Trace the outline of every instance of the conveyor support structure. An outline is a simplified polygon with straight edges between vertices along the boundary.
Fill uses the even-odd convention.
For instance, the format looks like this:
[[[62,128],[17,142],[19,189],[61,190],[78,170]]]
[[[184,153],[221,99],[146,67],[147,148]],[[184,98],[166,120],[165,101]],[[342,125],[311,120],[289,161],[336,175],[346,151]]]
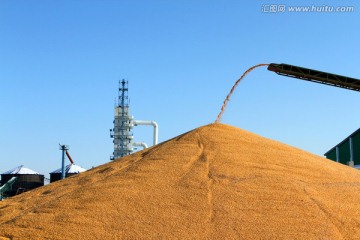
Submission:
[[[268,65],[268,70],[284,76],[296,78],[304,80],[318,83],[333,86],[342,88],[356,91],[360,91],[360,80],[358,79],[348,77],[314,70],[296,66],[285,64],[278,64],[272,63]]]

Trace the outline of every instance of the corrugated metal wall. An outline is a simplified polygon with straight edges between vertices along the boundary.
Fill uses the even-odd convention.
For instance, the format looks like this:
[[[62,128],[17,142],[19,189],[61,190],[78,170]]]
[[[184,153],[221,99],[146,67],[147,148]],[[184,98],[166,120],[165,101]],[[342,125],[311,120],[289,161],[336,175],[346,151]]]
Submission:
[[[52,183],[56,181],[61,180],[61,173],[50,173],[50,183]],[[77,173],[66,173],[66,178],[74,175],[79,174]]]
[[[339,152],[339,162],[343,164],[347,164],[350,160],[350,142],[349,138],[346,138],[339,146],[338,144]],[[354,165],[360,165],[360,131],[359,131],[355,133],[355,134],[351,136],[353,144],[353,153]],[[336,153],[336,148],[333,148],[332,150],[325,154],[326,158],[336,161],[337,158]]]

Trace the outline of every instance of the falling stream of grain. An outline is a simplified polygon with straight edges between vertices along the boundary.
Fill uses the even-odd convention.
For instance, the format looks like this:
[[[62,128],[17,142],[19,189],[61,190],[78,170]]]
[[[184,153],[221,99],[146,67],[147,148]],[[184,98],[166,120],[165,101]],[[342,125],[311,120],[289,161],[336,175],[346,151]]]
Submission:
[[[270,64],[259,64],[250,68],[246,71],[243,74],[235,83],[231,89],[229,93],[226,97],[221,108],[221,110],[216,119],[215,123],[219,123],[221,121],[221,117],[224,112],[224,111],[226,107],[227,103],[229,100],[235,89],[242,79],[250,72],[256,68],[264,66],[268,66]]]

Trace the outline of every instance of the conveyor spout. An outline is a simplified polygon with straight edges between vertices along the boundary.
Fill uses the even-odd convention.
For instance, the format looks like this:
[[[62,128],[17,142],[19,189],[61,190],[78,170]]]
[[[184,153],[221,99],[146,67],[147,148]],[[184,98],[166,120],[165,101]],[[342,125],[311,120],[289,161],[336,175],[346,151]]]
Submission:
[[[66,149],[66,154],[68,158],[72,165],[73,163],[74,165],[74,162],[71,157],[68,151]]]

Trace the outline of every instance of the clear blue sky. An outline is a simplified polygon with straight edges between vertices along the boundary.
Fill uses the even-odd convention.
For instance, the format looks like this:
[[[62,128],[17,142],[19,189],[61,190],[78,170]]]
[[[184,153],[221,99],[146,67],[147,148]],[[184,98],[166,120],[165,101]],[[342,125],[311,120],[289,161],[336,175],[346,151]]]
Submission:
[[[158,121],[160,128],[159,140],[164,141],[190,130],[214,121],[225,97],[233,84],[246,69],[258,63],[287,63],[353,77],[360,78],[359,58],[360,52],[360,5],[358,1],[292,1],[263,0],[259,1],[219,0],[148,1],[132,0],[58,0],[0,0],[0,173],[22,164],[45,175],[61,166],[61,154],[57,143],[70,144],[70,153],[78,165],[88,168],[108,162],[113,149],[112,141],[109,137],[109,130],[112,126],[114,101],[117,94],[118,80],[124,78],[129,81],[129,95],[131,99],[131,111],[136,119]],[[294,146],[321,155],[359,127],[360,113],[358,109],[359,93],[279,76],[263,68],[250,73],[239,86],[232,98],[223,117],[223,122]],[[263,5],[284,4],[288,6],[354,6],[354,13],[296,13],[287,11],[283,13],[262,13]],[[151,145],[152,128],[138,127],[134,131],[135,141],[144,141]]]

